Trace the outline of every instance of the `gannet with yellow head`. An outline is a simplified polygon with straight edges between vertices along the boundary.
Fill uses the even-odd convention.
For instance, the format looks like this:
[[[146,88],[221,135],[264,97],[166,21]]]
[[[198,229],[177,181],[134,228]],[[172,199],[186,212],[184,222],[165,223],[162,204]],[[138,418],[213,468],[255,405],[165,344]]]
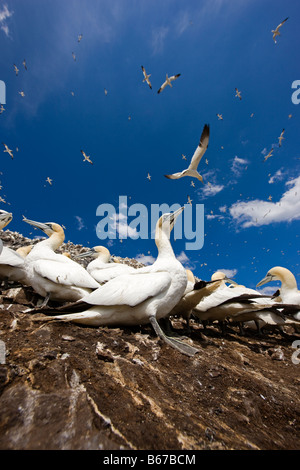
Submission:
[[[156,260],[152,265],[137,269],[133,272],[118,276],[103,285],[93,292],[72,305],[57,309],[40,309],[45,313],[56,313],[56,315],[42,318],[49,320],[73,321],[87,325],[97,326],[137,325],[151,323],[157,335],[171,346],[190,356],[195,354],[198,350],[183,342],[165,335],[158,323],[159,319],[167,316],[174,306],[178,303],[185,291],[187,284],[187,276],[186,271],[180,262],[175,257],[170,241],[170,234],[177,218],[182,211],[183,207],[172,213],[163,214],[159,219],[156,225],[155,241],[158,249],[158,255]],[[57,315],[58,311],[66,313]]]
[[[125,264],[119,263],[110,262],[111,256],[110,252],[106,247],[102,246],[96,246],[91,249],[76,256],[76,258],[82,258],[86,257],[91,256],[95,259],[88,264],[86,268],[87,272],[100,284],[108,281],[122,274],[136,271],[136,269],[131,266]]]
[[[25,267],[27,276],[32,287],[38,294],[45,298],[44,305],[49,299],[57,301],[75,301],[81,298],[94,289],[98,289],[99,285],[89,274],[83,267],[71,259],[61,254],[55,253],[64,241],[65,236],[63,228],[59,224],[51,222],[43,223],[30,220],[24,218],[23,221],[42,230],[49,237],[35,245],[25,260]]]
[[[281,299],[283,303],[290,304],[300,305],[300,292],[297,287],[296,279],[292,272],[286,268],[278,266],[272,268],[268,271],[266,275],[256,286],[259,287],[265,284],[276,280],[281,282],[281,286],[279,290]]]

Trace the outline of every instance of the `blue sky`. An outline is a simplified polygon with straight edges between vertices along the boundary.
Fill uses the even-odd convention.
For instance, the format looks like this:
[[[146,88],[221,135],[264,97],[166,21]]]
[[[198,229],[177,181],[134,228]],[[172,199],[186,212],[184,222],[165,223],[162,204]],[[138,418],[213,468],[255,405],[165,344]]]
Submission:
[[[29,237],[41,235],[22,221],[22,215],[34,220],[57,222],[65,226],[66,239],[87,246],[105,244],[114,255],[152,262],[158,252],[149,232],[149,239],[98,240],[96,227],[101,218],[95,214],[100,204],[112,204],[118,213],[119,197],[126,196],[128,205],[144,204],[151,213],[151,204],[186,204],[190,195],[193,205],[204,204],[204,244],[202,250],[186,250],[186,239],[171,239],[175,255],[200,278],[207,280],[216,269],[226,269],[238,282],[253,288],[273,265],[287,266],[299,279],[300,176],[299,120],[300,106],[292,102],[292,82],[300,79],[299,52],[299,35],[300,5],[293,0],[167,0],[163,2],[136,0],[85,1],[65,0],[0,1],[0,79],[6,83],[6,104],[0,118],[0,142],[5,142],[14,153],[14,159],[1,151],[1,208],[11,211],[14,217],[8,228]],[[169,181],[163,175],[183,170],[196,149],[205,122],[211,126],[209,147],[199,166],[205,185],[188,177]],[[157,91],[167,74],[182,74],[176,82],[158,95]],[[273,40],[271,30],[287,17],[276,45]],[[142,64],[151,75],[152,91],[143,81]],[[81,148],[89,155],[94,164],[82,161]],[[278,137],[285,128],[283,145],[278,147]],[[235,86],[242,92],[242,101],[235,96]],[[273,155],[265,162],[263,157],[274,147]],[[118,220],[123,231],[127,228],[121,216]],[[17,65],[19,73],[15,74],[13,64]],[[28,70],[21,65],[25,58]],[[223,120],[218,120],[217,113],[222,114]],[[79,44],[78,34],[84,35]],[[51,178],[52,186],[45,180]]]

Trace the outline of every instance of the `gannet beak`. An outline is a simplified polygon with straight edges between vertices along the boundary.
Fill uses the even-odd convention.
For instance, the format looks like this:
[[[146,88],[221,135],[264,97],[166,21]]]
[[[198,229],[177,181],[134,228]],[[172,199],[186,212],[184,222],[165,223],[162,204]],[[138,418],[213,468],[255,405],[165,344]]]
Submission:
[[[226,276],[225,275],[224,281],[230,283],[234,285],[238,285],[238,283],[231,279]]]
[[[28,219],[24,217],[23,220],[23,222],[25,222],[33,226],[42,230],[42,231],[49,230],[49,226],[47,224],[31,220]]]
[[[255,286],[258,287],[262,285],[272,281],[273,280],[273,276],[269,274],[268,274]]]
[[[177,210],[171,214],[171,222],[175,223],[175,222],[177,218],[182,212],[184,210],[184,206],[181,207]]]

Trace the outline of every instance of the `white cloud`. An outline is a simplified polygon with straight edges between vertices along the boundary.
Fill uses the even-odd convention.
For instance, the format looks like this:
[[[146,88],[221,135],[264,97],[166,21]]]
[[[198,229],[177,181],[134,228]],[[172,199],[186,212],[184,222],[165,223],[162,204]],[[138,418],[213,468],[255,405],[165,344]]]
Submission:
[[[164,42],[170,28],[163,26],[160,27],[152,31],[152,37],[151,42],[153,54],[157,54],[162,52],[164,48]]]
[[[7,37],[8,35],[9,37],[9,29],[7,24],[6,23],[6,19],[12,16],[14,12],[9,10],[6,4],[2,6],[4,7],[3,8],[0,12],[0,26],[1,30],[3,30]]]
[[[286,184],[289,188],[282,196],[278,202],[270,202],[256,199],[256,200],[245,202],[239,201],[231,206],[229,210],[231,215],[242,227],[246,228],[252,226],[268,225],[272,223],[285,222],[289,222],[300,219],[300,175],[299,177],[288,181]]]
[[[220,269],[222,268],[216,270],[222,272],[230,279],[233,279],[236,274],[237,274],[238,270],[234,268],[235,269]]]
[[[277,290],[276,284],[272,286],[266,286],[260,289],[257,289],[260,294],[265,295],[273,295]]]
[[[224,185],[212,184],[208,184],[203,188],[203,192],[204,196],[213,196],[220,192],[224,187]]]
[[[125,237],[136,238],[138,235],[136,228],[129,227],[131,226],[127,224],[127,216],[122,213],[119,214],[115,214],[114,213],[112,217],[109,218],[113,221],[110,225],[110,226],[113,231],[116,230],[122,238]]]
[[[155,262],[155,258],[151,255],[138,254],[135,258],[137,261],[145,265],[151,265]]]
[[[181,11],[178,18],[176,28],[178,34],[180,35],[191,25],[191,21],[189,13],[185,11],[186,12],[183,12]]]
[[[272,184],[277,181],[281,181],[284,177],[284,173],[283,173],[280,168],[273,176],[271,176],[268,182],[270,184]]]
[[[188,257],[184,251],[183,251],[178,255],[177,254],[176,259],[181,262],[183,266],[187,269],[193,270],[195,267],[195,266],[191,261],[189,257]]]
[[[245,159],[235,156],[231,167],[232,172],[237,176],[241,176],[240,175],[245,168],[245,167],[249,162]]]
[[[219,208],[220,212],[225,213],[226,213],[227,209],[227,206],[225,205],[220,207]]]
[[[78,229],[79,231],[83,229],[84,227],[85,229],[85,225],[83,219],[79,216],[75,216],[76,219],[78,223]]]

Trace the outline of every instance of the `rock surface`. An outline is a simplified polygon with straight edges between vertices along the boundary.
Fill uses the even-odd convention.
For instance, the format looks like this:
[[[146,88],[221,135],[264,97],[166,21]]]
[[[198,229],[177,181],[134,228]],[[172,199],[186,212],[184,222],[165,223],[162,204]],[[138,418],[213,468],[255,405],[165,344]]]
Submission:
[[[182,355],[159,340],[150,326],[131,328],[93,328],[55,321],[46,323],[35,321],[35,315],[25,311],[38,300],[30,287],[15,287],[2,292],[0,306],[0,333],[1,349],[0,374],[0,450],[95,450],[122,450],[281,449],[298,449],[300,436],[300,364],[292,363],[293,341],[300,340],[300,336],[292,328],[283,334],[276,330],[270,330],[259,336],[250,329],[241,337],[238,327],[232,327],[223,335],[216,325],[204,331],[202,325],[192,322],[192,332],[188,341],[200,350],[193,358]],[[173,326],[182,334],[185,323],[180,318],[173,321]],[[85,248],[68,244],[61,249],[75,253]],[[13,233],[16,248],[26,240]]]

